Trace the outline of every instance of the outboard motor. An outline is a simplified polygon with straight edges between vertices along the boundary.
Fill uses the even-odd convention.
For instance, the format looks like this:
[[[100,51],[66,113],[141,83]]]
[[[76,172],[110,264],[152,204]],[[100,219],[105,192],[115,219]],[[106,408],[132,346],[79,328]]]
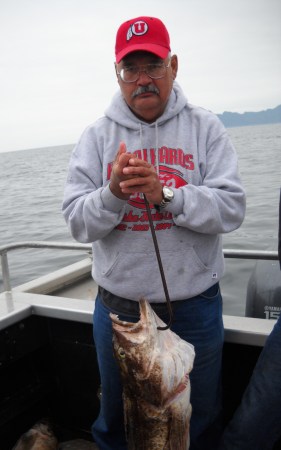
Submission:
[[[280,266],[278,261],[268,261],[258,260],[249,281],[247,289],[246,308],[245,314],[247,317],[251,317],[277,320],[281,312],[281,275]]]

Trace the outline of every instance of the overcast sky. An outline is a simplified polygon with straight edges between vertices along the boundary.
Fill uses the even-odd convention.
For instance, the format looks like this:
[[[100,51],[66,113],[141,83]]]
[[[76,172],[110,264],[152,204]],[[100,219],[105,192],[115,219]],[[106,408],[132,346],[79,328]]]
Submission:
[[[273,108],[281,103],[281,0],[174,0],[165,3],[161,0],[143,0],[139,2],[122,0],[0,0],[0,152],[22,149],[69,144],[75,143],[86,126],[102,115],[118,87],[114,71],[114,47],[117,28],[125,20],[142,15],[156,16],[163,20],[170,33],[172,52],[177,54],[179,59],[178,80],[190,102],[204,107],[216,113],[227,111],[245,112]]]

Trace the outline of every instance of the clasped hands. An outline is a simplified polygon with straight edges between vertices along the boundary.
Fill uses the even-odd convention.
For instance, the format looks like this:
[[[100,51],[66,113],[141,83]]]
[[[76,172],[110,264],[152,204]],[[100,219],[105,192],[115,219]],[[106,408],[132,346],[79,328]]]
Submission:
[[[158,176],[153,166],[146,161],[138,158],[131,153],[127,152],[126,146],[124,142],[121,142],[115,159],[113,164],[110,181],[110,191],[117,197],[126,200],[130,199],[130,196],[136,193],[144,193],[149,203],[154,204],[159,204],[162,200],[162,186]]]

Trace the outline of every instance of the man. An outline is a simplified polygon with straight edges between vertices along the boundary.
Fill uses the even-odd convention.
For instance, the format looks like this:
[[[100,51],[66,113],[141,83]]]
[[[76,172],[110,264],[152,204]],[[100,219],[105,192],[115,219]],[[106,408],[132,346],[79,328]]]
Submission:
[[[238,175],[236,153],[223,126],[215,115],[188,103],[179,85],[175,82],[178,68],[177,56],[171,54],[169,34],[165,26],[158,18],[138,17],[121,24],[116,37],[116,74],[120,89],[103,117],[85,130],[72,155],[63,203],[63,212],[72,234],[79,242],[93,242],[93,277],[99,286],[94,315],[94,335],[102,384],[101,411],[93,426],[93,437],[101,450],[126,450],[122,410],[122,387],[117,365],[112,355],[112,330],[109,312],[113,311],[128,320],[138,320],[138,301],[142,296],[149,300],[162,320],[168,320],[163,289],[151,236],[143,193],[149,202],[173,310],[172,330],[182,338],[194,345],[196,354],[194,367],[191,374],[191,401],[193,409],[191,424],[191,449],[214,449],[218,438],[220,403],[221,354],[223,342],[222,302],[218,283],[224,269],[221,235],[239,227],[245,215],[245,195]]]
[[[280,315],[270,334],[260,355],[247,388],[242,398],[241,403],[230,422],[225,429],[222,439],[220,450],[272,450],[277,440],[279,439],[278,449],[281,443],[281,362],[280,354],[281,346],[281,315]],[[281,269],[281,192],[280,190],[279,211],[278,256]]]

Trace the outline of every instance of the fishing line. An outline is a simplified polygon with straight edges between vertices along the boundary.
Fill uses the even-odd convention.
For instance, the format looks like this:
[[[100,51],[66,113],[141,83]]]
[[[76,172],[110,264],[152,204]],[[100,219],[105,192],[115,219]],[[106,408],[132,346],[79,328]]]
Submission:
[[[166,281],[163,267],[162,263],[158,244],[154,227],[151,212],[149,205],[149,203],[145,195],[146,194],[143,194],[144,200],[146,207],[147,212],[151,231],[154,245],[157,258],[160,272],[163,286],[165,294],[168,312],[169,312],[169,320],[168,324],[164,327],[157,327],[158,330],[165,330],[170,329],[173,318],[173,313],[170,299]]]

